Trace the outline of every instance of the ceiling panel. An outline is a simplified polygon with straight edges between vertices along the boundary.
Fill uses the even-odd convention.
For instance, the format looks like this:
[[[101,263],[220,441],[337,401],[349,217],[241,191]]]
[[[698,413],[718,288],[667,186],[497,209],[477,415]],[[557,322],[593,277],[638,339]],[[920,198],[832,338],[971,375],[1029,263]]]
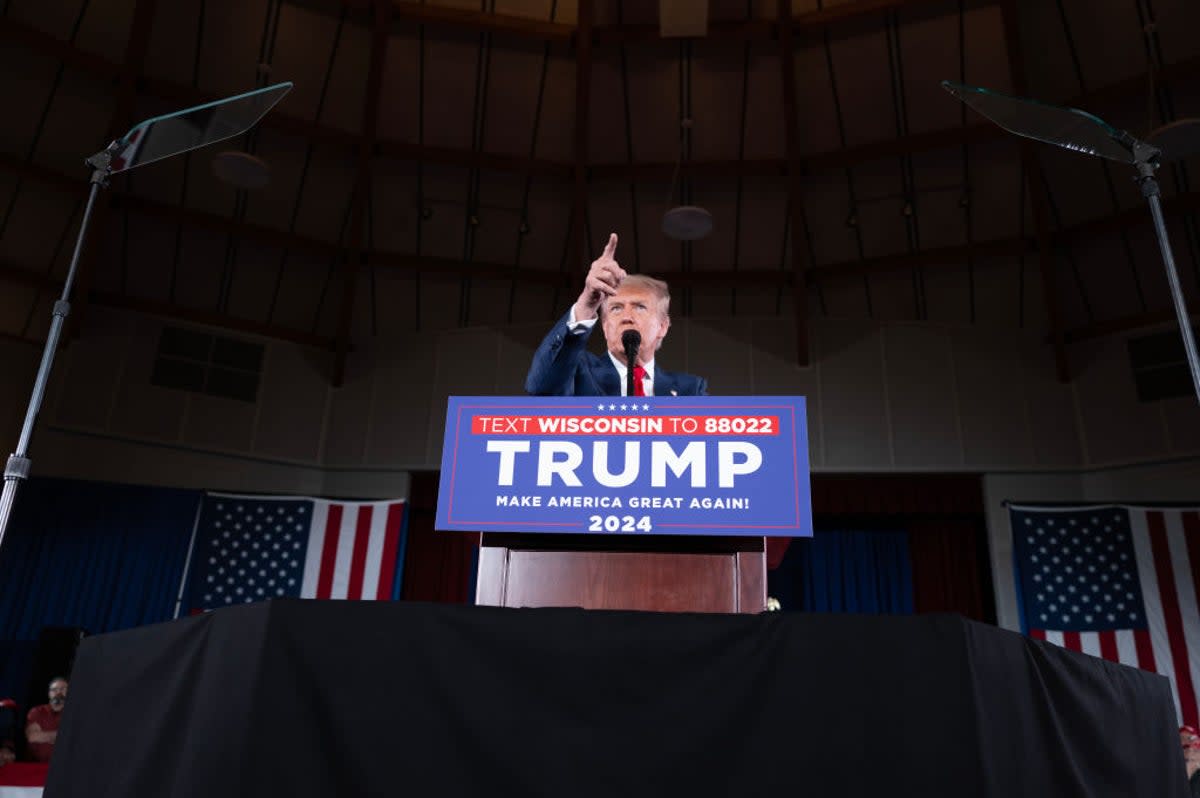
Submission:
[[[352,338],[558,315],[610,229],[621,233],[621,262],[644,272],[690,277],[677,291],[678,315],[792,314],[792,292],[787,284],[704,282],[709,271],[790,269],[787,176],[737,175],[737,168],[689,170],[683,191],[671,193],[662,170],[588,181],[584,263],[566,251],[574,197],[576,52],[568,45],[504,33],[400,19],[387,40],[378,134],[393,145],[373,157],[367,247],[393,256],[417,254],[567,275],[572,288],[449,274],[415,277],[380,259],[356,281]],[[324,0],[184,0],[156,13],[134,116],[139,119],[184,105],[194,81],[200,96],[231,94],[277,78],[297,82],[279,112],[319,124],[316,138],[279,116],[253,134],[113,180],[116,198],[127,192],[152,204],[126,203],[95,236],[95,287],[208,309],[220,308],[223,284],[233,315],[333,335],[341,312],[342,276],[336,255],[313,254],[305,239],[346,244],[371,48],[369,15],[343,6]],[[836,167],[799,178],[814,265],[846,268],[809,288],[811,314],[1045,329],[1039,258],[986,255],[920,264],[920,252],[1035,235],[1015,137],[997,132],[938,88],[942,77],[1010,89],[1010,72],[999,3],[944,3],[857,18],[830,31],[831,73],[822,36],[798,36],[795,58],[801,154],[835,157]],[[124,53],[136,0],[91,0],[73,43],[69,41],[82,5],[11,0],[6,25],[29,25],[58,39],[66,61],[7,39],[0,58],[0,91],[19,109],[0,132],[0,202],[15,191],[0,250],[12,262],[62,272],[87,179],[79,160],[101,147],[115,108],[114,74]],[[688,43],[650,39],[620,47],[602,42],[593,47],[586,165],[672,163],[679,154],[680,115],[691,105],[690,158],[734,162],[742,148],[749,172],[786,160],[780,68],[776,40],[713,38]],[[1150,120],[1143,39],[1135,4],[1120,0],[1063,0],[1066,28],[1056,3],[1018,3],[1030,95],[1052,99],[1076,98],[1082,88],[1104,90],[1082,104],[1138,134],[1170,112],[1200,115],[1200,90],[1191,85],[1200,44],[1186,34],[1199,12],[1189,0],[1154,2],[1163,59],[1176,64],[1169,98]],[[1049,233],[1087,226],[1058,244],[1053,279],[1065,327],[1168,308],[1161,265],[1139,193],[1127,168],[1034,144],[1052,193]],[[445,8],[573,24],[577,3],[552,0],[437,0]],[[214,154],[247,148],[270,164],[267,188],[240,194],[212,174]],[[714,234],[686,249],[660,232],[663,209],[679,201],[701,204],[714,213]],[[655,5],[597,0],[596,24],[657,25]],[[712,0],[713,22],[775,19],[774,0]],[[1185,283],[1195,296],[1200,236],[1172,222]],[[1192,193],[1198,158],[1188,171],[1163,171],[1164,194]],[[479,173],[469,167],[475,152],[508,157],[511,169]],[[78,191],[22,163],[37,136],[33,162],[79,180]],[[519,167],[529,152],[568,167],[555,175]],[[419,142],[440,153],[424,161],[394,144]],[[237,228],[243,223],[282,234],[271,244]],[[1121,210],[1134,265],[1110,217]],[[950,131],[965,123],[975,139],[964,149]],[[796,14],[840,5],[796,0]],[[919,267],[888,267],[915,250]],[[346,133],[339,144],[319,134],[322,126]],[[867,277],[852,267],[863,257],[874,259]],[[901,81],[904,114],[898,120],[895,83]],[[102,55],[112,66],[92,67],[88,56]],[[889,52],[889,19],[899,20]]]

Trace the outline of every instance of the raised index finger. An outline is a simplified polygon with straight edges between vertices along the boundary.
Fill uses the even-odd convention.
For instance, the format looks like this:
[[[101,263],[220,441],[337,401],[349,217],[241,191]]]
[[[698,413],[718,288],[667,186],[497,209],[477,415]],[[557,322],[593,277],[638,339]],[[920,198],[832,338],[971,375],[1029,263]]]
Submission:
[[[610,237],[604,249],[602,256],[604,258],[611,259],[614,257],[618,242],[618,237],[615,232],[610,234]]]

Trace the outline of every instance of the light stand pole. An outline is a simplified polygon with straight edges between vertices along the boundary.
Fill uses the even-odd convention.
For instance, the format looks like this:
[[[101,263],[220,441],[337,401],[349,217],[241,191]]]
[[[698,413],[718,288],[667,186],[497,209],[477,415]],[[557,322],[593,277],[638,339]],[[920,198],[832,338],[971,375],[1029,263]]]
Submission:
[[[0,500],[0,548],[9,525],[20,483],[29,477],[32,461],[27,455],[37,417],[41,407],[63,328],[70,311],[70,295],[95,202],[101,188],[107,187],[113,154],[119,149],[119,142],[113,142],[107,149],[87,159],[86,163],[92,167],[89,195],[82,218],[68,272],[60,298],[53,306],[51,325],[43,350],[42,357],[16,449],[7,459],[4,471],[4,482]]]
[[[65,321],[70,311],[70,295],[99,190],[107,186],[110,176],[159,160],[181,154],[244,133],[256,124],[294,85],[290,82],[283,82],[146,120],[84,162],[92,169],[89,193],[61,296],[53,308],[51,325],[15,452],[6,460],[3,489],[0,498],[0,543],[2,547],[13,513],[20,483],[28,478],[31,470],[29,447],[48,382]]]
[[[1138,141],[1134,148],[1135,164],[1139,175],[1137,179],[1143,195],[1150,205],[1157,239],[1162,255],[1175,311],[1182,335],[1186,357],[1196,397],[1200,402],[1200,363],[1189,315],[1179,279],[1162,209],[1160,186],[1155,176],[1158,165],[1158,149]]]

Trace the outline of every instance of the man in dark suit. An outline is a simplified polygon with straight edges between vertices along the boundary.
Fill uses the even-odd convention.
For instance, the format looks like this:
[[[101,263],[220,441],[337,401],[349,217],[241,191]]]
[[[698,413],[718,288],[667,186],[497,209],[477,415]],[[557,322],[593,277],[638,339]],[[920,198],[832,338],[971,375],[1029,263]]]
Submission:
[[[668,286],[664,282],[641,275],[627,275],[614,258],[619,237],[613,232],[601,256],[591,264],[582,293],[570,310],[550,331],[535,352],[525,385],[527,392],[533,395],[584,396],[620,396],[625,394],[629,366],[621,336],[629,329],[640,333],[641,343],[634,361],[634,395],[658,396],[707,395],[707,380],[688,374],[666,372],[655,363],[655,355],[670,327]],[[606,338],[607,354],[601,358],[586,351],[587,341],[598,318]]]

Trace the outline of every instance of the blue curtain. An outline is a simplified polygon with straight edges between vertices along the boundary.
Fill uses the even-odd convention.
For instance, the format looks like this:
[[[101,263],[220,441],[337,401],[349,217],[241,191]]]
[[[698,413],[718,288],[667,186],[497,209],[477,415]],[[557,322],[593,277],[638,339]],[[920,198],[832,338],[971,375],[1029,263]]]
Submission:
[[[912,571],[907,533],[903,531],[872,531],[817,531],[812,539],[793,539],[780,566],[768,574],[769,595],[779,599],[785,611],[910,614],[914,612]]]
[[[201,493],[197,491],[54,479],[34,478],[21,488],[11,526],[0,550],[0,695],[23,695],[39,630],[48,626],[82,627],[90,635],[171,619]]]

